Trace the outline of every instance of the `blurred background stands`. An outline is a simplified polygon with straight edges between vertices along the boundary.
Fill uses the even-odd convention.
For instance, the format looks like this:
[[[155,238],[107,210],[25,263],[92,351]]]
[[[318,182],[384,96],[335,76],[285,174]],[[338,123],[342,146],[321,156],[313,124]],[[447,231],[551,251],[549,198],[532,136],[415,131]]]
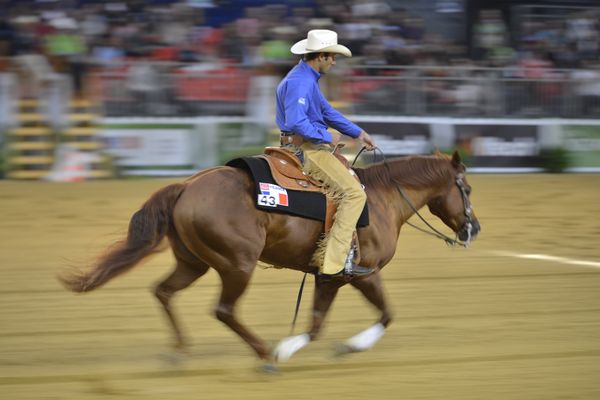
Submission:
[[[2,144],[30,129],[27,141],[40,142],[25,154],[48,161],[54,144],[75,139],[86,142],[80,149],[100,149],[89,125],[85,135],[76,137],[71,129],[104,116],[179,117],[206,115],[259,115],[273,125],[271,106],[274,85],[298,60],[288,52],[290,45],[305,36],[307,29],[334,28],[356,56],[350,59],[339,58],[338,66],[320,82],[333,104],[353,114],[402,116],[521,117],[600,118],[600,9],[596,1],[567,1],[465,0],[424,2],[415,0],[359,1],[297,0],[281,2],[263,0],[227,1],[192,0],[184,1],[162,0],[97,1],[93,0],[0,0],[3,12],[0,18],[0,128]],[[20,158],[28,145],[20,144],[13,146]],[[269,110],[257,110],[257,103]]]

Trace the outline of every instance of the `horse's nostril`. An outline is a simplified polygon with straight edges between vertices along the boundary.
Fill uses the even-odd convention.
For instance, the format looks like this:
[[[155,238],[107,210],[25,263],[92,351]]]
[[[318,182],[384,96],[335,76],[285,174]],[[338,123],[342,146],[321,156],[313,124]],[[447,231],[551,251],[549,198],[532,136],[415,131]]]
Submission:
[[[477,220],[472,223],[472,234],[475,235],[479,233],[481,229],[480,225]]]

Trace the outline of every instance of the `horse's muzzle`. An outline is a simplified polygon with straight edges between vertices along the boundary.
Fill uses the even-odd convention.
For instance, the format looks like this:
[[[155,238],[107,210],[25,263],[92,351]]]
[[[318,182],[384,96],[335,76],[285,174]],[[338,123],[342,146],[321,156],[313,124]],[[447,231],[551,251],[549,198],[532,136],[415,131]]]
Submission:
[[[466,242],[473,240],[477,236],[481,229],[479,222],[475,220],[465,224],[458,233],[458,237],[461,241]]]

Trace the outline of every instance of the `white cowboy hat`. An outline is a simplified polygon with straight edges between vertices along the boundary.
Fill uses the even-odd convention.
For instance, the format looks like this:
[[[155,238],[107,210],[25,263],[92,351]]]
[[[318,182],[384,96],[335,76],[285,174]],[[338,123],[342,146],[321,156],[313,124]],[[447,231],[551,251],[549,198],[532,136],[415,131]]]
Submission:
[[[319,52],[336,53],[341,54],[348,57],[352,57],[352,53],[347,47],[338,44],[336,32],[329,30],[316,29],[308,31],[307,39],[304,39],[294,44],[291,48],[291,52],[294,54],[303,54]]]

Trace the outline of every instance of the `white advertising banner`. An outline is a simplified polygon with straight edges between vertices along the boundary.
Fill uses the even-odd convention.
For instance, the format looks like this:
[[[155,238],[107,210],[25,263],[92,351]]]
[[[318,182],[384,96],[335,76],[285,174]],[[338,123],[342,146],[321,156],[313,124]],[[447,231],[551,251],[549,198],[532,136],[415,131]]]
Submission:
[[[194,164],[192,158],[191,129],[130,129],[108,128],[101,133],[106,146],[105,151],[115,157],[115,161],[118,165],[126,167],[163,166],[181,166]]]

